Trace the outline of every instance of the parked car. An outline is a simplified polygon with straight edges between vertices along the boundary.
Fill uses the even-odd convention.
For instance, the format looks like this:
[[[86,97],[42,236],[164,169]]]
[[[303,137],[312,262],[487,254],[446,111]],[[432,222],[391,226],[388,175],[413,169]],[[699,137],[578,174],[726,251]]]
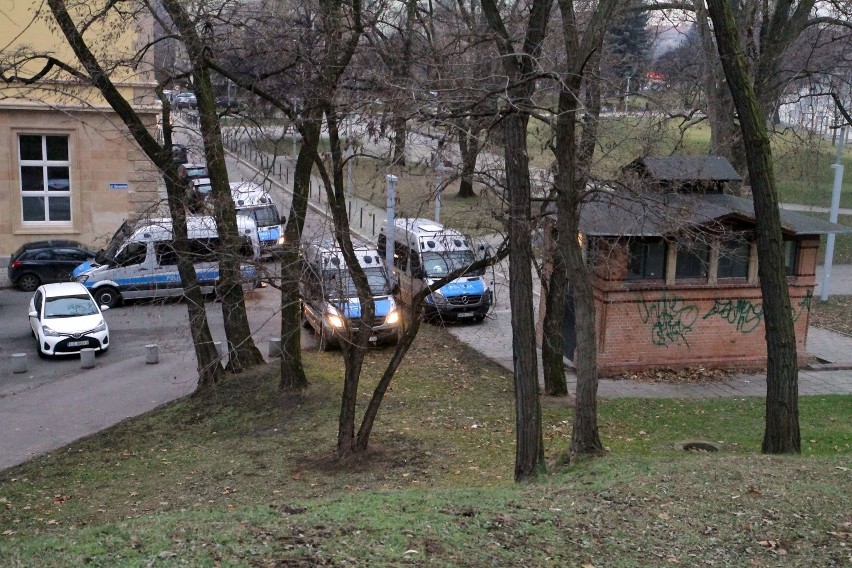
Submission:
[[[182,144],[174,143],[172,146],[173,160],[178,164],[184,164],[188,163],[188,151],[187,147]]]
[[[43,357],[48,356],[78,354],[85,348],[91,348],[102,353],[109,348],[109,330],[102,313],[108,306],[98,306],[89,292],[82,284],[75,282],[47,284],[39,287],[30,301],[28,316],[32,333],[37,341],[38,354]]]
[[[175,106],[179,109],[195,109],[197,105],[197,100],[195,94],[190,92],[186,92],[180,93],[175,97]]]
[[[209,177],[207,166],[205,164],[193,163],[183,163],[178,168],[178,172],[182,181],[189,181]]]
[[[8,276],[11,282],[23,291],[31,292],[43,284],[57,282],[66,282],[72,280],[71,274],[75,267],[95,257],[96,252],[87,246],[72,240],[48,240],[28,243],[22,246],[12,254],[8,267]]]

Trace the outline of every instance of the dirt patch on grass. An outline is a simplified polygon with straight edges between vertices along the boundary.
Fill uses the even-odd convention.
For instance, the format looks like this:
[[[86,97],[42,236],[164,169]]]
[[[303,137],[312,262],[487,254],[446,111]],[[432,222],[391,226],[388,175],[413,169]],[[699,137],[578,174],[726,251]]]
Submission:
[[[684,383],[697,384],[704,384],[718,382],[723,382],[729,380],[735,375],[734,371],[726,369],[711,369],[699,367],[698,368],[678,369],[664,368],[622,373],[608,378],[612,380],[627,380],[654,383],[669,383],[680,384]]]

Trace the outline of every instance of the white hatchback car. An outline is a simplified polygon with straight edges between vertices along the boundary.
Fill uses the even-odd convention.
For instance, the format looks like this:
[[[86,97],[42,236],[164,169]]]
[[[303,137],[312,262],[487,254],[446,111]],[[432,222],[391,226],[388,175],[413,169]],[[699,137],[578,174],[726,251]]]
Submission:
[[[38,343],[38,354],[44,356],[78,354],[86,347],[102,352],[109,348],[109,333],[107,324],[102,314],[102,310],[109,309],[105,306],[98,306],[89,292],[82,284],[75,282],[66,282],[41,285],[36,291],[29,305],[29,319],[32,332]]]

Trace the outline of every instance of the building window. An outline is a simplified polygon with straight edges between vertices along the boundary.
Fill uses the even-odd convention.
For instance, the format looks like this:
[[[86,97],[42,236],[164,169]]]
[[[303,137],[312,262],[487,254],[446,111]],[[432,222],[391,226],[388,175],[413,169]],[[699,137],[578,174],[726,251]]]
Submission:
[[[784,240],[784,253],[785,271],[787,276],[796,276],[797,270],[798,242],[793,240]]]
[[[747,278],[749,269],[750,243],[746,240],[740,237],[731,237],[721,241],[719,248],[719,257],[717,273],[717,278],[721,279],[726,278]]]
[[[709,259],[709,247],[707,243],[699,241],[689,243],[682,243],[679,245],[676,259],[675,274],[675,279],[706,279],[708,275]]]
[[[628,279],[633,280],[656,279],[665,279],[666,243],[661,239],[651,239],[641,238],[631,240],[629,246]]]
[[[69,141],[68,135],[20,135],[18,140],[21,187],[22,220],[26,223],[69,223],[71,219],[71,203]]]

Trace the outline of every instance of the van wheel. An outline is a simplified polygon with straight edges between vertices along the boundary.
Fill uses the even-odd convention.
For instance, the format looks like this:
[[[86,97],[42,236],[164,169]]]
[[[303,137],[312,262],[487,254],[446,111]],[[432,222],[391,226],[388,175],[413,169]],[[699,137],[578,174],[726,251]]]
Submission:
[[[120,295],[116,289],[110,286],[106,286],[97,290],[94,295],[94,299],[99,306],[104,305],[110,308],[113,308],[119,305],[120,301]]]

